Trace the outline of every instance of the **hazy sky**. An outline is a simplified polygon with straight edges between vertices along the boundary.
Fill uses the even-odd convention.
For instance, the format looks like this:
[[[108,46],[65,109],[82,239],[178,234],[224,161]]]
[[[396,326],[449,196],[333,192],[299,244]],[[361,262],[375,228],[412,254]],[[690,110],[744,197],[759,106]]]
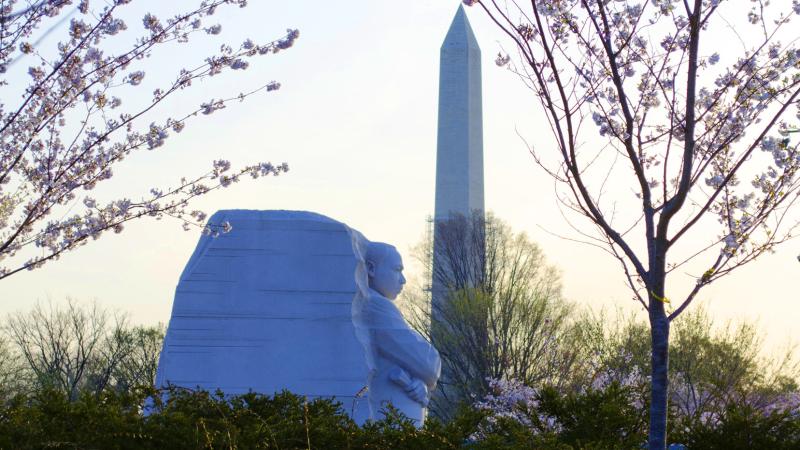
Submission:
[[[182,67],[195,66],[223,42],[238,44],[246,38],[264,42],[281,36],[286,28],[299,28],[301,34],[294,49],[255,60],[248,71],[210,79],[161,109],[160,117],[180,114],[214,97],[227,97],[271,80],[280,81],[282,90],[259,95],[211,115],[190,122],[180,135],[171,137],[162,149],[136,154],[115,170],[115,176],[102,190],[107,198],[126,196],[136,199],[151,188],[172,186],[180,177],[201,174],[214,159],[225,158],[240,166],[255,161],[288,162],[292,171],[280,177],[246,181],[196,202],[209,213],[227,208],[308,210],[322,213],[358,229],[371,239],[394,243],[408,259],[409,249],[423,236],[427,216],[433,212],[439,48],[459,2],[455,0],[400,2],[357,0],[330,2],[305,0],[279,1],[255,0],[246,9],[226,8],[211,18],[224,24],[222,35],[169,49],[144,62],[146,94]],[[554,236],[552,233],[571,235],[555,201],[553,181],[535,165],[518,133],[541,145],[553,145],[534,98],[513,75],[492,62],[505,41],[477,8],[467,11],[483,54],[483,86],[486,207],[540,244],[551,262],[561,269],[567,297],[575,302],[600,307],[636,308],[616,262],[600,250]],[[167,322],[178,278],[199,237],[197,231],[184,232],[177,220],[130,223],[120,235],[107,234],[42,269],[18,274],[0,282],[0,313],[28,309],[36,300],[94,299],[111,308],[129,312],[137,323]],[[757,319],[773,344],[800,340],[798,283],[800,243],[794,241],[702,291],[698,301],[720,319]],[[133,4],[128,17],[131,28],[138,28],[145,8]]]

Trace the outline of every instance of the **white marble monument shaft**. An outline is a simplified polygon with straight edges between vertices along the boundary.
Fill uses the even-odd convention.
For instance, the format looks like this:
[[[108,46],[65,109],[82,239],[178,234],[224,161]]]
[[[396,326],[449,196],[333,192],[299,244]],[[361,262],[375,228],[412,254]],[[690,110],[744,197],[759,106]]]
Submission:
[[[484,210],[482,112],[480,50],[463,8],[459,7],[440,50],[440,67],[435,210],[434,220],[444,220],[454,212],[468,217],[476,210]]]
[[[482,115],[480,50],[463,8],[459,6],[442,45],[440,53],[440,74],[435,205],[434,223],[451,220],[466,220],[469,225],[476,214],[483,216],[484,203]],[[454,278],[442,274],[460,272],[452,266],[453,260],[442,255],[445,246],[444,242],[462,241],[466,243],[469,239],[467,235],[442,237],[443,230],[434,224],[434,240],[432,294],[434,305],[440,304]],[[482,264],[482,257],[465,259],[461,264]],[[482,249],[464,249],[467,255],[482,255]],[[482,268],[473,268],[472,272],[482,272]]]

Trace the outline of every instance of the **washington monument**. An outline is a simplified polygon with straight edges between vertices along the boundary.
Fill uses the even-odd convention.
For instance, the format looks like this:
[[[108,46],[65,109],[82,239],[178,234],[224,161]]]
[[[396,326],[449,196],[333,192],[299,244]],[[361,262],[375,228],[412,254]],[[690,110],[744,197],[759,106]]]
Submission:
[[[475,286],[482,280],[484,267],[483,232],[470,226],[483,217],[484,209],[483,148],[480,50],[463,8],[459,6],[440,50],[440,67],[434,231],[434,245],[431,289],[434,313],[448,290]]]
[[[480,50],[463,8],[459,6],[440,51],[440,64],[436,177],[435,211],[434,220],[444,220],[456,213],[468,217],[476,210],[484,211],[482,108]]]
[[[440,50],[438,122],[433,257],[431,288],[432,337],[434,346],[437,346],[439,332],[449,328],[446,310],[448,293],[460,289],[478,286],[483,280],[485,267],[483,150],[481,76],[480,50],[463,8],[459,6]],[[447,363],[442,368],[441,384],[434,396],[432,407],[436,415],[447,416],[460,395],[448,387],[451,377]]]

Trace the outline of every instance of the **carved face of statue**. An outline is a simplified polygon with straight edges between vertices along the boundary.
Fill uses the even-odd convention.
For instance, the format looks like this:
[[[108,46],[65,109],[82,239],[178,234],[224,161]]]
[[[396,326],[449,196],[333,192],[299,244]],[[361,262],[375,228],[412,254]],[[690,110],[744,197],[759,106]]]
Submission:
[[[404,268],[400,254],[392,247],[387,245],[383,250],[383,258],[377,258],[378,262],[367,260],[367,267],[369,279],[369,286],[388,299],[394,300],[402,290],[403,286],[406,282],[402,272]]]

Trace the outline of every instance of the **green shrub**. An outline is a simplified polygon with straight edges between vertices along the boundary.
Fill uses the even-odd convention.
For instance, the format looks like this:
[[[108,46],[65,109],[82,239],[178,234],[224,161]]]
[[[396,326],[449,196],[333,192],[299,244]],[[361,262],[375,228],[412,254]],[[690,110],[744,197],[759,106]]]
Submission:
[[[795,450],[800,449],[800,411],[784,410],[766,414],[762,411],[747,405],[730,405],[719,417],[707,418],[703,420],[697,419],[683,422],[673,434],[675,440],[683,443],[691,450],[743,450],[748,449]]]
[[[72,402],[64,392],[56,390],[42,391],[30,397],[19,395],[0,407],[0,449],[70,448],[75,449],[199,449],[203,448],[250,449],[400,449],[416,450],[463,447],[477,420],[467,415],[446,425],[431,419],[422,430],[416,429],[411,421],[390,409],[383,420],[368,423],[360,427],[344,412],[340,404],[329,399],[311,400],[286,392],[270,396],[253,393],[227,397],[220,393],[172,388],[164,392],[147,389],[137,389],[127,393],[110,391],[99,394],[84,393]],[[143,405],[147,405],[148,414],[142,414]]]
[[[109,391],[98,394],[87,392],[72,400],[61,390],[42,390],[30,396],[18,395],[0,406],[0,449],[68,448],[73,449],[217,449],[391,449],[408,450],[451,449],[488,450],[533,448],[546,450],[639,449],[646,440],[646,407],[632,403],[629,388],[613,383],[603,388],[565,394],[553,388],[538,389],[535,402],[522,402],[517,414],[493,414],[490,410],[462,407],[448,423],[430,418],[422,429],[415,428],[412,422],[390,407],[383,419],[359,426],[345,413],[340,404],[329,399],[308,400],[288,392],[267,396],[255,393],[234,396],[175,388],[164,391],[142,388],[125,392]],[[732,406],[713,419],[675,421],[670,441],[684,443],[691,449],[800,449],[800,416],[795,408],[769,413],[746,406]]]
[[[631,395],[630,388],[622,386],[616,381],[603,389],[589,389],[582,393],[573,393],[563,394],[552,388],[544,388],[540,394],[540,412],[555,418],[562,428],[558,440],[575,448],[588,449],[628,449],[639,448],[646,441],[647,419],[646,411],[631,404]]]

